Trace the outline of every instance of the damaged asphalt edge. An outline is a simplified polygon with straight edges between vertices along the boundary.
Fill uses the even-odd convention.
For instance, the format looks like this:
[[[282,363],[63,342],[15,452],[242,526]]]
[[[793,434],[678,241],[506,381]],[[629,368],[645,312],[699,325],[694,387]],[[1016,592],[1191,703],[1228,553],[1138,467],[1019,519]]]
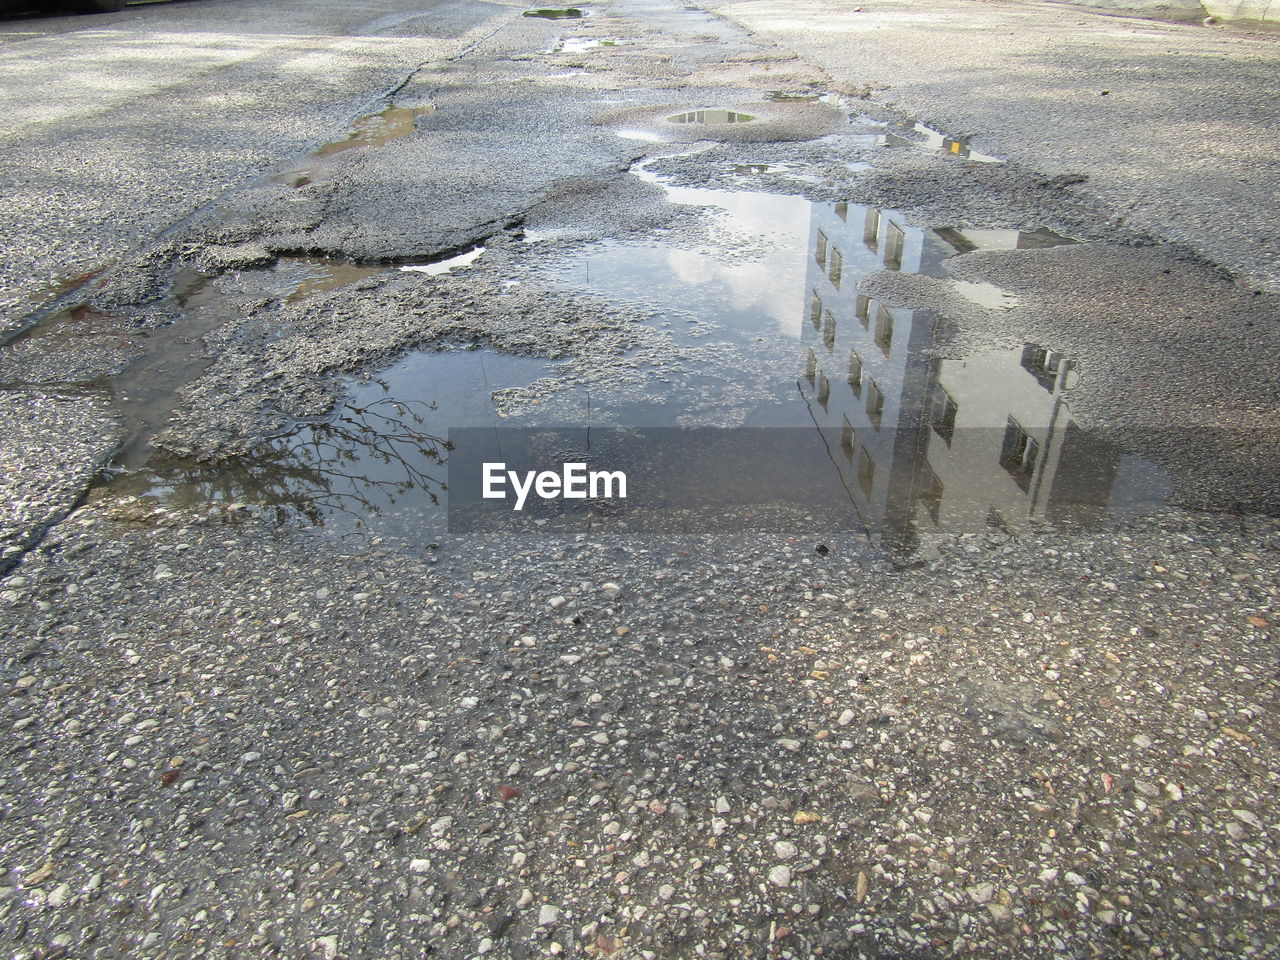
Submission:
[[[73,499],[64,506],[55,510],[50,516],[23,539],[10,545],[5,555],[0,556],[0,577],[5,577],[25,561],[27,557],[37,550],[52,531],[70,516],[88,504],[94,486],[115,455],[125,445],[122,439],[100,457],[90,476]]]

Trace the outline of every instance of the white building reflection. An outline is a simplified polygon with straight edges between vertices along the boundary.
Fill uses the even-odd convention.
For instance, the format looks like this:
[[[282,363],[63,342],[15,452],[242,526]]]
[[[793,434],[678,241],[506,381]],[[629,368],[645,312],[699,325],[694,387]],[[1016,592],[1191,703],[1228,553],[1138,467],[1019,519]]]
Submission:
[[[1088,520],[1118,504],[1142,499],[1141,492],[1120,487],[1145,484],[1138,461],[1088,436],[1072,419],[1064,398],[1077,377],[1070,360],[1034,343],[957,360],[935,358],[933,349],[950,322],[932,311],[890,307],[856,291],[860,276],[883,269],[945,277],[944,258],[972,250],[1040,247],[1065,242],[1049,232],[918,230],[894,212],[842,203],[814,206],[810,233],[803,375],[800,385],[849,496],[866,526],[897,546],[911,549],[919,535],[943,529],[976,529],[986,522],[1017,530],[1036,520]]]

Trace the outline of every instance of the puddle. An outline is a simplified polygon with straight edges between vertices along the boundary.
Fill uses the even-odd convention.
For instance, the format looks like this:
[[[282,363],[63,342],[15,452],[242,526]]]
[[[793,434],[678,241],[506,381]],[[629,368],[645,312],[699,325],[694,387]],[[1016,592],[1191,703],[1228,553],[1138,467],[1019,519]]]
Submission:
[[[920,122],[907,120],[894,125],[895,132],[882,135],[879,139],[879,146],[894,147],[908,146],[935,152],[941,152],[977,162],[990,163],[1003,163],[1002,159],[972,150],[968,145]]]
[[[805,463],[819,463],[845,514],[893,553],[910,552],[935,534],[979,530],[993,524],[1016,531],[1036,522],[1095,523],[1148,510],[1168,496],[1172,480],[1154,465],[1089,435],[1072,419],[1069,396],[1085,387],[1074,361],[1032,341],[955,358],[944,353],[958,322],[934,311],[890,306],[858,293],[858,279],[878,270],[915,273],[946,280],[963,297],[996,309],[1016,302],[997,287],[951,280],[946,259],[975,250],[1030,249],[1072,242],[1045,230],[921,229],[893,210],[760,192],[671,186],[641,164],[634,174],[663,188],[672,202],[702,208],[705,229],[696,245],[681,244],[665,233],[640,241],[604,241],[553,252],[533,265],[554,285],[638,306],[680,347],[681,368],[648,368],[649,379],[592,383],[589,422],[598,426],[782,428],[808,445]],[[423,546],[446,528],[448,429],[475,425],[496,436],[501,427],[586,423],[582,389],[508,393],[501,416],[494,392],[557,376],[550,362],[473,349],[416,352],[373,379],[351,384],[351,397],[329,420],[297,425],[239,462],[210,471],[186,463],[155,463],[115,478],[112,490],[181,503],[246,502],[334,530],[394,535]],[[354,275],[299,261],[280,267],[299,291],[304,275],[312,293]],[[475,260],[484,250],[480,247],[436,264],[402,265],[400,269],[437,275]],[[787,165],[746,163],[741,174],[773,173]]]
[[[617,41],[610,39],[586,38],[566,38],[558,42],[548,53],[579,53],[603,47],[610,47],[617,46]]]
[[[111,494],[155,498],[176,506],[241,505],[264,508],[282,519],[300,520],[341,533],[368,530],[400,536],[422,546],[444,532],[450,427],[495,427],[501,420],[490,394],[502,388],[527,386],[550,372],[549,361],[461,348],[414,353],[375,377],[354,385],[350,397],[329,420],[303,424],[261,445],[252,455],[213,467],[156,458],[143,469],[117,473],[107,484]]]
[[[1013,305],[1013,298],[992,285],[951,282],[944,261],[971,250],[1030,249],[1072,242],[1047,230],[920,229],[894,211],[845,203],[824,204],[766,193],[663,186],[672,202],[709,208],[728,238],[752,237],[756,241],[689,250],[666,242],[596,244],[555,270],[565,286],[654,308],[667,319],[662,324],[697,359],[697,376],[673,383],[640,402],[597,400],[600,418],[631,426],[811,426],[867,530],[904,550],[935,532],[980,529],[991,521],[1019,529],[1033,521],[1092,522],[1150,508],[1169,494],[1172,480],[1154,465],[1091,437],[1072,420],[1066,399],[1081,381],[1073,361],[1032,342],[957,359],[938,359],[956,322],[930,311],[891,307],[857,292],[858,279],[874,271],[887,270],[946,278],[967,298],[998,309]],[[661,184],[651,172],[639,168],[640,177]]]
[[[990,283],[986,283],[953,280],[950,285],[959,295],[979,305],[994,309],[1008,309],[1019,305],[1021,301],[1015,296]]]
[[[580,8],[572,7],[568,8],[539,8],[525,11],[521,16],[553,20],[564,19],[580,19],[587,16],[587,11]]]
[[[672,123],[679,124],[696,124],[711,125],[748,123],[755,119],[754,115],[723,109],[702,109],[669,116],[667,120]]]
[[[442,260],[431,263],[416,265],[404,265],[398,268],[403,272],[413,272],[436,276],[446,274],[455,269],[472,263],[480,257],[485,251],[485,247],[479,246],[464,253]]]
[[[640,129],[629,128],[625,128],[614,131],[616,135],[622,138],[636,141],[654,143],[660,143],[667,142],[665,138],[653,132]]]
[[[270,267],[233,271],[215,278],[184,270],[175,277],[171,301],[178,318],[167,325],[143,329],[83,305],[54,314],[0,346],[0,380],[11,387],[27,383],[76,388],[110,395],[125,427],[126,439],[114,462],[118,468],[131,469],[142,466],[151,455],[150,440],[170,417],[178,391],[205,371],[210,364],[203,338],[222,324],[237,317],[242,303],[269,298],[290,304],[398,270],[439,276],[476,261],[486,248],[478,247],[439,261],[398,266],[368,265],[311,257],[283,257]]]
[[[350,150],[362,147],[381,147],[395,140],[407,137],[415,132],[417,118],[436,111],[434,105],[412,108],[391,105],[382,111],[357,119],[346,136],[321,146],[299,164],[271,177],[272,181],[294,189],[305,187],[316,179],[318,162]]]
[[[282,298],[285,302],[294,302],[310,296],[335,290],[385,272],[385,266],[364,265],[322,258],[300,257],[282,258],[271,270],[275,275],[285,278],[284,285],[286,289]]]
[[[390,106],[381,112],[361,118],[354,123],[347,137],[324,145],[314,152],[314,157],[326,157],[360,147],[381,147],[392,141],[411,135],[414,131],[417,118],[435,111],[434,106],[412,108],[408,107]]]

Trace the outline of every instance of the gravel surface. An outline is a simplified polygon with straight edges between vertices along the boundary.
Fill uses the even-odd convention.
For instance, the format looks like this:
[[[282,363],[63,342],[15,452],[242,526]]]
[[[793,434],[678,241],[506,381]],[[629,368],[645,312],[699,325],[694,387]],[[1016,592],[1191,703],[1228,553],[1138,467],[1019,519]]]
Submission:
[[[268,527],[239,510],[192,514],[133,503],[96,505],[76,513],[0,588],[12,643],[3,661],[10,739],[0,791],[6,813],[5,930],[29,955],[60,946],[75,956],[450,956],[917,956],[1268,955],[1277,942],[1274,612],[1280,527],[1250,520],[1245,551],[1239,522],[1172,514],[1087,540],[1047,531],[1012,541],[995,533],[958,539],[931,566],[895,572],[855,541],[833,541],[821,557],[810,543],[777,538],[490,541],[459,538],[424,558],[379,544],[339,555],[328,540]]]
[[[120,440],[120,430],[108,404],[99,399],[49,396],[17,392],[0,393],[0,422],[5,423],[0,435],[0,502],[4,502],[0,520],[0,569],[9,569],[48,527],[62,518],[82,496],[86,487],[106,462]]]
[[[1269,957],[1279,953],[1275,634],[1280,522],[1247,508],[1275,509],[1276,318],[1270,145],[1272,38],[1117,20],[1042,5],[827,8],[754,2],[723,7],[739,24],[660,0],[612,0],[578,22],[522,18],[520,5],[208,1],[131,9],[96,21],[43,20],[0,46],[9,170],[1,299],[10,330],[42,304],[55,319],[0,348],[5,510],[0,538],[0,673],[9,733],[0,774],[0,940],[15,959],[92,958],[747,957]],[[1179,470],[1181,507],[1087,531],[993,524],[931,538],[926,552],[890,559],[866,536],[442,536],[432,544],[282,522],[267,503],[136,498],[89,482],[134,427],[136,400],[120,395],[131,357],[159,392],[147,408],[166,454],[227,464],[297,418],[324,417],[348,387],[420,347],[480,347],[554,361],[554,375],[496,397],[503,414],[548,410],[582,390],[643,405],[660,384],[738,368],[738,393],[702,390],[708,410],[750,400],[752,379],[693,296],[671,308],[653,291],[611,301],[564,280],[605,245],[764,264],[771,240],[651,183],[653,173],[683,187],[758,190],[903,209],[916,226],[1058,230],[1081,244],[957,255],[930,276],[876,271],[861,291],[951,320],[947,356],[1031,339],[1077,360],[1086,377],[1070,414],[1124,448]],[[896,107],[947,126],[1005,164],[873,146]],[[666,118],[707,106],[751,113],[757,121],[693,131]],[[478,244],[483,256],[440,277],[396,269]],[[1175,37],[1186,49],[1150,77],[1132,45],[1165,50]],[[999,309],[959,295],[987,284],[1003,292]],[[34,62],[45,82],[24,102],[20,73]],[[372,129],[394,134],[378,145],[349,146]],[[1197,109],[1219,126],[1188,126]]]

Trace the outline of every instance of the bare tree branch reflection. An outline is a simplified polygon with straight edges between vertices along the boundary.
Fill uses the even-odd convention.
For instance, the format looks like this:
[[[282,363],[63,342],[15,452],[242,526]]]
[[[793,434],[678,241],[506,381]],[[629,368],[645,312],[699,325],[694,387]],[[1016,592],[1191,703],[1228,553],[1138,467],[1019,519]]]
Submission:
[[[263,442],[250,453],[218,465],[205,465],[174,458],[154,458],[145,470],[120,476],[113,486],[118,493],[156,497],[175,503],[239,502],[270,507],[280,519],[295,518],[319,525],[336,514],[345,514],[362,527],[370,516],[381,516],[398,503],[429,508],[440,506],[447,491],[444,472],[452,446],[446,437],[429,429],[437,404],[384,397],[366,404],[347,403],[331,421],[303,425],[292,433]]]

